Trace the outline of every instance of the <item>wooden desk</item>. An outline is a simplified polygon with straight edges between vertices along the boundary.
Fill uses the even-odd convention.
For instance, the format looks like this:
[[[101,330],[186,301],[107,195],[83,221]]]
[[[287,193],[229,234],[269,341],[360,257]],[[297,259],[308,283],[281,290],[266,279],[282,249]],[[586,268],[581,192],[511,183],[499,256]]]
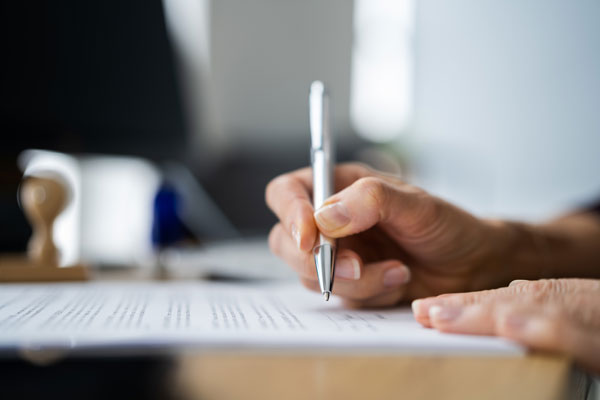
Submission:
[[[544,355],[532,355],[525,357],[468,357],[336,355],[327,356],[247,352],[210,352],[184,355],[180,358],[175,377],[175,386],[184,398],[209,400],[246,399],[311,399],[473,399],[585,399],[586,375],[573,371],[570,362],[564,358]]]
[[[173,364],[171,355],[164,356],[170,369],[160,377],[167,380],[168,392],[178,399],[226,400],[231,399],[291,399],[331,400],[338,399],[486,399],[584,399],[589,377],[573,369],[570,360],[561,357],[535,354],[524,357],[467,357],[420,355],[384,355],[380,353],[334,353],[324,356],[314,352],[290,353],[271,351],[242,351],[205,349],[177,353]],[[156,279],[148,274],[133,274],[129,271],[114,271],[110,273],[98,273],[96,278],[102,280]],[[88,375],[109,374],[112,368],[97,368],[94,359],[88,359],[83,365],[91,366]],[[129,362],[122,358],[112,362],[118,365]],[[57,380],[66,382],[70,379],[66,376]],[[96,364],[103,364],[101,356]],[[62,361],[58,358],[57,369]]]
[[[515,399],[584,399],[590,377],[573,368],[572,363],[564,357],[536,354],[520,357],[484,357],[428,356],[349,354],[335,353],[324,357],[315,353],[285,353],[273,351],[245,351],[211,350],[185,353],[177,357],[172,377],[172,390],[185,399],[219,400],[238,399],[284,400],[307,399],[315,400],[352,399]],[[99,274],[98,279],[124,279],[121,272]],[[141,274],[132,279],[155,279],[158,277]],[[129,273],[127,279],[131,280],[133,274]],[[172,277],[160,276],[164,280]]]

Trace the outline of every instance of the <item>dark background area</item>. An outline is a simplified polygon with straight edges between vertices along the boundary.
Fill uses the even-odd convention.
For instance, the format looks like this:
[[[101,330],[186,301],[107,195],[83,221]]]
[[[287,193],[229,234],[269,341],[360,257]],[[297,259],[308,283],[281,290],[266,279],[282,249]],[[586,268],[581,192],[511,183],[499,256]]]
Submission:
[[[74,399],[100,400],[113,399],[152,399],[161,400],[176,399],[181,397],[173,393],[172,384],[176,361],[169,357],[142,356],[138,357],[114,357],[73,357],[57,361],[48,365],[38,365],[15,359],[1,360],[0,369],[2,388],[2,397],[6,399],[59,399],[63,400]]]
[[[0,250],[23,250],[30,230],[16,203],[16,191],[21,174],[16,165],[17,155],[26,148],[40,148],[72,153],[104,153],[138,155],[157,160],[179,157],[184,144],[185,132],[171,49],[168,42],[160,0],[83,2],[72,0],[54,1],[2,2],[0,36],[3,61],[1,65],[0,124],[2,143],[0,152]]]
[[[0,29],[0,37],[3,61],[0,65],[0,130],[2,137],[0,154],[0,251],[23,251],[31,231],[16,201],[16,191],[22,175],[16,164],[18,154],[29,147],[72,153],[99,153],[141,156],[159,163],[164,160],[176,160],[185,163],[191,152],[185,151],[187,135],[174,53],[168,38],[161,1],[157,0],[82,2],[74,0],[58,1],[2,2],[0,14],[4,17]],[[275,220],[264,204],[262,190],[269,179],[281,172],[306,165],[308,161],[308,151],[296,157],[252,157],[241,154],[230,154],[215,173],[202,177],[202,183],[232,221],[244,233],[266,233]],[[244,200],[247,207],[239,208],[239,199]]]

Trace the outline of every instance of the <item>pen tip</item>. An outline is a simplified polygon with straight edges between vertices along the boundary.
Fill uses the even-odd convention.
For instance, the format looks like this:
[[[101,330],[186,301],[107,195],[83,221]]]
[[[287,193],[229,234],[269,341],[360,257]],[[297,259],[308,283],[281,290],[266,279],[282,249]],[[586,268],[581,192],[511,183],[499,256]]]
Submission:
[[[323,294],[325,301],[328,301],[330,296],[330,292],[324,292]]]

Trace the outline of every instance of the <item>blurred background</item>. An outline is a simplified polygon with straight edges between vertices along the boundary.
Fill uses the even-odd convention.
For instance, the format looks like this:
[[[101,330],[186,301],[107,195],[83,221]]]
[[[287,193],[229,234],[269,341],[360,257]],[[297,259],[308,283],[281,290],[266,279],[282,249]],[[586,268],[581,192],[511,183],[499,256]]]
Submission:
[[[264,186],[279,173],[308,165],[308,86],[314,78],[328,83],[333,97],[339,160],[359,160],[395,173],[482,216],[542,220],[600,198],[600,29],[600,3],[592,0],[531,0],[521,1],[457,0],[450,2],[430,0],[304,0],[143,0],[89,2],[65,1],[3,2],[1,31],[0,156],[0,252],[24,251],[31,230],[16,201],[16,191],[24,171],[52,169],[67,177],[73,201],[55,228],[65,263],[80,259],[111,264],[139,263],[156,246],[192,236],[199,240],[266,235],[275,220],[264,204]],[[29,148],[53,151],[21,153]]]

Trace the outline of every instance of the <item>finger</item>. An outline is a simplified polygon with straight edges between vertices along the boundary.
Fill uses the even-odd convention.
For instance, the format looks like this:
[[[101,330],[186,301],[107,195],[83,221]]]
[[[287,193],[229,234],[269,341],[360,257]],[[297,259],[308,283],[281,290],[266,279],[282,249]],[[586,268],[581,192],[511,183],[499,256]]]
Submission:
[[[477,304],[464,307],[447,305],[445,306],[434,306],[429,309],[429,322],[430,326],[442,332],[481,335],[493,335],[495,331],[495,309],[501,304],[493,303],[486,303],[482,304]]]
[[[359,256],[351,250],[341,249],[336,260],[333,294],[347,300],[356,302],[355,306],[358,307],[366,301],[381,295],[381,298],[367,302],[365,306],[373,306],[395,304],[403,297],[406,285],[410,280],[410,270],[398,260],[391,260],[363,265]],[[302,283],[311,290],[320,291],[313,259],[303,260],[292,254],[289,258],[285,254],[283,258],[300,276]],[[390,296],[383,296],[391,293],[395,294]]]
[[[497,289],[465,293],[448,294],[422,299],[415,300],[412,304],[413,313],[416,320],[425,326],[430,327],[430,308],[434,306],[461,306],[491,302],[509,301],[515,298],[519,298],[523,300],[526,296],[528,302],[544,302],[550,299],[565,299],[565,294],[596,293],[600,293],[599,284],[598,280],[584,279],[547,279],[549,280],[527,281],[521,281],[513,282],[507,287]]]
[[[285,230],[290,236],[294,238],[295,246],[299,249],[306,252],[310,251],[315,240],[316,236],[316,228],[313,219],[313,209],[310,197],[310,188],[300,177],[303,173],[299,172],[282,175],[272,180],[267,186],[265,195],[267,204],[276,215]]]
[[[392,176],[373,169],[362,163],[350,162],[352,163],[342,163],[335,166],[334,173],[334,180],[335,186],[334,190],[337,192],[349,186],[356,181],[362,178],[371,176],[375,177],[379,177],[383,179],[393,179]],[[289,173],[294,176],[307,188],[309,188],[309,193],[312,193],[312,169],[309,166]]]
[[[295,241],[283,227],[281,223],[277,223],[272,229],[268,241],[271,252],[281,259],[293,269],[297,273],[301,276],[313,279],[316,279],[316,271],[315,271],[312,253],[303,251],[298,248]]]
[[[302,278],[309,279],[316,281],[317,278],[313,254],[301,251],[296,247],[293,240],[280,224],[276,224],[269,236],[269,244],[271,251],[294,269]],[[337,255],[335,269],[335,281],[354,280],[360,279],[363,269],[363,264],[360,256],[353,251],[348,249],[339,249]]]
[[[395,290],[391,292],[381,294],[371,298],[364,300],[358,301],[356,300],[344,299],[343,303],[345,307],[350,308],[356,309],[365,308],[378,308],[395,306],[401,302],[405,294],[405,290],[401,289],[402,290]]]
[[[498,296],[492,301],[470,304],[453,303],[448,301],[435,304],[429,308],[427,318],[413,311],[418,322],[427,327],[432,327],[441,331],[477,334],[493,334],[495,321],[494,316],[498,314],[498,310],[514,307],[524,307],[550,309],[559,308],[569,315],[571,319],[591,328],[600,329],[600,295],[594,292],[582,292],[565,293],[549,292],[547,296],[542,296],[530,293],[525,293],[513,296]],[[413,302],[413,309],[418,307],[418,302]]]
[[[434,305],[429,310],[429,323],[432,328],[445,332],[486,335],[497,334],[499,323],[503,321],[501,315],[523,312],[533,312],[537,315],[547,315],[554,316],[559,313],[562,318],[591,329],[600,329],[600,300],[596,293],[589,292],[587,293],[577,293],[561,294],[556,297],[540,301],[538,297],[527,294],[510,298],[503,297],[497,301],[468,305]]]
[[[393,290],[378,294],[369,298],[361,300],[352,299],[345,297],[337,291],[334,290],[334,295],[342,298],[344,306],[348,308],[358,309],[361,308],[369,308],[388,307],[396,305],[403,299],[405,292],[404,286],[400,286]],[[320,293],[321,290],[317,281],[315,280],[301,277],[300,279],[302,283],[307,289]]]
[[[597,334],[598,326],[586,324],[574,316],[573,311],[565,308],[564,303],[554,302],[549,304],[525,301],[521,299],[515,299],[508,303],[488,303],[476,304],[463,307],[457,306],[433,306],[430,310],[430,321],[432,326],[439,331],[453,333],[502,336],[522,344],[532,349],[564,353],[573,357],[583,366],[595,372],[600,372],[600,338]],[[594,308],[598,308],[598,302],[593,299],[584,306],[588,311]],[[593,296],[587,295],[588,299]]]
[[[459,309],[466,306],[474,304],[487,303],[495,299],[499,301],[508,297],[511,291],[509,288],[502,288],[500,289],[488,290],[476,292],[447,294],[427,298],[414,300],[411,305],[415,319],[425,327],[433,327],[431,320],[432,309],[436,307],[438,313],[441,307],[451,309]],[[448,311],[450,313],[457,311]]]
[[[343,237],[364,231],[379,223],[387,225],[391,222],[390,229],[398,230],[402,227],[421,226],[431,226],[435,218],[434,206],[435,206],[434,198],[428,195],[420,189],[404,184],[379,177],[366,177],[358,180],[348,187],[328,199],[322,208],[316,210],[314,215],[318,228],[324,233],[332,237]]]
[[[596,374],[600,374],[600,336],[597,329],[588,327],[571,318],[567,312],[545,308],[536,309],[516,307],[504,311],[498,318],[497,329],[497,335],[513,340],[530,348],[538,350],[560,352],[571,356],[583,367]]]
[[[526,297],[500,300],[496,302],[486,302],[477,304],[465,305],[434,305],[429,310],[429,322],[430,326],[442,332],[481,335],[493,335],[497,334],[498,328],[499,315],[517,307],[527,307],[531,309],[541,309],[545,306],[541,303],[531,302],[531,298]]]
[[[395,292],[404,293],[407,284],[410,280],[410,270],[398,260],[388,260],[369,264],[361,268],[361,274],[360,278],[355,280],[347,279],[337,279],[341,275],[336,271],[333,288],[333,294],[348,300],[353,301],[362,302],[380,295]]]
[[[305,168],[279,176],[271,181],[267,186],[265,193],[266,202],[269,207],[276,215],[283,225],[285,229],[294,239],[298,248],[304,251],[310,251],[315,240],[317,232],[314,222],[312,202],[310,197],[312,192],[312,172],[310,168]],[[375,172],[360,164],[352,163],[339,165],[335,170],[335,177],[336,187],[340,189],[346,187],[359,178]]]

